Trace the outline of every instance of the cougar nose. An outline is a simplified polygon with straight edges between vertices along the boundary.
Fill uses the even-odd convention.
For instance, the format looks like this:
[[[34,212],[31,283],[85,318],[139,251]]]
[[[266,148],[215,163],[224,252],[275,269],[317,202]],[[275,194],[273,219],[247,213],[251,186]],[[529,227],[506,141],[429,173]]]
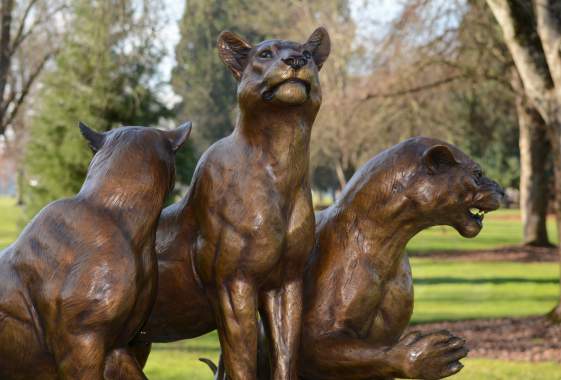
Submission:
[[[292,55],[287,58],[283,58],[282,61],[286,64],[291,67],[295,70],[297,70],[301,68],[307,64],[308,60],[302,55]]]

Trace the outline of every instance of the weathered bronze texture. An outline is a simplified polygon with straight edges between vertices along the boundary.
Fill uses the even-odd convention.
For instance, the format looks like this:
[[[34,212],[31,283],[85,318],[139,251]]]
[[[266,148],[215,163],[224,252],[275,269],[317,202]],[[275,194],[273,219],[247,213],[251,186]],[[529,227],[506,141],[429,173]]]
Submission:
[[[124,127],[100,134],[80,123],[80,129],[95,154],[80,192],[75,197],[54,202],[45,207],[29,224],[13,244],[0,253],[0,380],[42,380],[65,379],[71,380],[128,379],[145,379],[141,368],[125,348],[147,318],[156,295],[157,264],[154,246],[157,225],[164,200],[174,183],[174,153],[187,139],[191,127],[190,122],[172,131],[161,131],[149,128]],[[111,371],[113,362],[120,362],[119,373]]]
[[[385,379],[396,377],[436,379],[462,369],[458,361],[467,353],[462,340],[444,331],[422,336],[415,333],[400,337],[409,321],[413,307],[412,278],[404,248],[410,238],[420,231],[433,225],[451,225],[466,237],[476,237],[482,226],[482,217],[473,211],[492,211],[498,207],[502,192],[498,185],[483,175],[478,165],[456,148],[439,140],[420,137],[408,140],[375,156],[355,174],[336,203],[316,216],[316,244],[305,273],[303,342],[300,352],[300,372],[304,379]],[[135,347],[137,357],[143,363],[149,351],[149,343],[171,341],[195,337],[215,329],[212,312],[193,273],[191,256],[178,248],[159,252],[159,291],[155,307]],[[177,221],[177,205],[165,210],[159,231],[172,231]],[[268,379],[267,362],[261,361],[259,379]],[[173,235],[158,235],[158,241],[173,242]],[[176,302],[182,295],[187,295],[188,304]],[[185,231],[195,226],[183,225]]]
[[[462,368],[459,360],[468,353],[463,340],[445,332],[423,335],[412,333],[400,338],[409,322],[413,308],[413,283],[408,258],[404,249],[409,240],[421,230],[437,225],[453,226],[464,237],[475,237],[482,228],[483,213],[498,209],[503,192],[499,185],[482,174],[481,168],[457,148],[438,140],[426,138],[414,138],[405,141],[377,155],[362,167],[351,179],[336,203],[318,215],[316,225],[316,244],[306,272],[300,375],[307,380],[345,379],[349,380],[403,378],[438,379],[451,375]]]
[[[325,29],[319,27],[304,44],[279,40],[268,40],[253,46],[232,32],[223,32],[218,39],[219,55],[238,81],[239,115],[232,134],[211,146],[199,161],[189,192],[183,201],[164,210],[157,235],[157,246],[160,273],[166,279],[160,283],[157,310],[140,335],[139,341],[162,341],[195,336],[217,327],[229,377],[233,380],[250,380],[256,378],[258,324],[257,313],[261,315],[273,348],[271,360],[274,379],[294,379],[297,375],[296,361],[301,329],[303,269],[314,242],[314,218],[309,180],[309,144],[312,125],[321,103],[321,94],[318,72],[330,52],[330,39]]]

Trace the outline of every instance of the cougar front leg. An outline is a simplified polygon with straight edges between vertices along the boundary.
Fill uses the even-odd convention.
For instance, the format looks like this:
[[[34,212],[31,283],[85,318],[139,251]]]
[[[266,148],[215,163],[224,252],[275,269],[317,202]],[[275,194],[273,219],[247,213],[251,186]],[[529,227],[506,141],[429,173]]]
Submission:
[[[136,342],[136,341],[129,344],[127,349],[133,357],[134,356],[140,367],[143,368],[145,366],[152,348],[152,343],[146,342]]]
[[[246,279],[236,279],[217,285],[216,295],[211,295],[217,323],[220,342],[222,349],[223,360],[228,380],[256,380],[257,344],[258,331],[257,324],[257,295],[255,286]]]
[[[104,373],[104,379],[109,380],[147,380],[147,377],[143,374],[141,365],[137,360],[132,352],[128,349],[116,349],[107,355],[107,358]]]
[[[103,373],[106,353],[103,339],[99,334],[86,332],[79,335],[72,334],[64,331],[53,344],[53,352],[57,366],[58,378],[61,380],[73,380],[77,379],[86,380],[98,380],[103,379]]]
[[[297,364],[301,327],[302,307],[302,281],[298,279],[285,284],[282,288],[271,290],[265,293],[262,298],[262,318],[267,335],[269,339],[270,358],[272,375],[272,380],[296,380],[298,371]]]
[[[303,331],[302,361],[306,364],[301,367],[301,372],[304,378],[320,378],[326,380],[338,380],[343,378],[349,380],[363,380],[367,379],[384,380],[390,380],[395,378],[414,379],[439,379],[447,377],[460,371],[463,366],[459,361],[466,356],[468,352],[463,339],[454,336],[446,331],[423,335],[416,332],[410,333],[393,346],[380,346],[374,345],[358,337],[349,331],[336,331],[321,333],[317,331]]]

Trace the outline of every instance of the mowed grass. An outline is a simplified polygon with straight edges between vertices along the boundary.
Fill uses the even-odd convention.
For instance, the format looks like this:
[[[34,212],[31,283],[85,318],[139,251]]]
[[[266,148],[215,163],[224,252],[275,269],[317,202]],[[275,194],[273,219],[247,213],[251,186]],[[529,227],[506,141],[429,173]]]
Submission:
[[[407,249],[411,251],[424,252],[439,250],[480,250],[497,248],[505,246],[522,244],[522,233],[523,229],[519,210],[504,209],[486,214],[483,224],[483,229],[476,238],[469,239],[461,237],[456,230],[450,227],[444,226],[433,227],[421,232],[409,242]],[[555,221],[553,217],[549,217],[547,224],[549,236],[552,242],[557,243],[557,238]]]
[[[413,323],[434,321],[544,314],[554,306],[559,296],[559,274],[558,265],[554,263],[458,262],[451,261],[441,262],[419,258],[411,259],[415,284],[415,307]],[[212,374],[205,364],[198,361],[201,356],[217,361],[219,350],[217,335],[213,332],[201,338],[174,343],[155,345],[146,368],[146,374],[150,379],[161,380],[212,380]],[[504,245],[517,244],[521,239],[521,226],[517,211],[506,210],[486,217],[484,231],[476,239],[464,239],[451,229],[434,228],[418,235],[408,248],[423,251],[445,249],[489,249]],[[556,380],[561,379],[561,366],[556,363],[530,363],[480,359],[466,359],[465,368],[453,379],[464,380]],[[17,233],[18,211],[12,199],[0,198],[0,249],[13,241]]]
[[[561,373],[560,364],[551,362],[541,363],[513,362],[501,360],[473,359],[463,359],[464,368],[460,373],[450,378],[457,380],[561,380]],[[200,351],[178,348],[171,350],[159,346],[153,351],[145,372],[149,379],[158,380],[212,380],[213,378],[207,366],[196,359],[200,355],[206,357],[217,356],[217,351]],[[197,344],[194,340],[192,345]]]
[[[411,262],[415,288],[415,305],[412,323],[510,316],[523,316],[544,314],[554,307],[559,297],[559,266],[555,263],[526,263],[490,262],[434,261],[425,259],[413,258]]]
[[[561,364],[552,362],[544,363],[532,363],[482,359],[466,359],[462,362],[465,366],[460,373],[450,378],[456,380],[557,380],[561,379]]]
[[[16,238],[19,231],[18,227],[18,223],[21,213],[20,209],[16,206],[16,202],[15,198],[7,197],[0,197],[0,249],[1,249],[12,243]]]

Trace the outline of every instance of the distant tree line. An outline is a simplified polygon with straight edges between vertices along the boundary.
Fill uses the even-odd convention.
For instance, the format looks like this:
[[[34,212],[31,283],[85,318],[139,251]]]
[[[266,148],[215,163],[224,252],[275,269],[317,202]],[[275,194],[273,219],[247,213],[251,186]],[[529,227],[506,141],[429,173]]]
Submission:
[[[312,182],[316,189],[333,191],[342,188],[358,167],[377,152],[411,135],[435,136],[457,144],[482,164],[489,176],[498,180],[505,187],[521,188],[526,242],[538,245],[549,245],[545,222],[549,197],[547,190],[553,176],[550,148],[551,113],[536,94],[528,91],[528,75],[521,75],[511,46],[495,16],[496,8],[510,2],[475,0],[407,0],[392,23],[366,32],[364,23],[357,26],[348,0],[215,0],[188,0],[179,26],[181,38],[175,48],[176,62],[170,84],[181,100],[172,110],[158,96],[163,83],[156,70],[164,54],[159,33],[164,22],[160,2],[153,0],[29,0],[23,1],[1,0],[0,45],[11,47],[0,54],[0,112],[0,136],[11,130],[12,138],[5,139],[18,159],[18,194],[29,218],[48,201],[72,194],[79,188],[91,156],[75,129],[78,119],[101,131],[125,124],[154,125],[194,120],[193,138],[177,158],[179,190],[184,192],[200,154],[213,142],[231,132],[236,115],[235,82],[216,54],[216,39],[220,31],[229,29],[255,42],[271,37],[300,40],[318,25],[326,25],[332,37],[332,55],[322,70],[323,105],[312,133]],[[516,13],[535,21],[538,14],[523,7]],[[544,88],[552,88],[552,77],[544,74]],[[359,12],[369,4],[354,3]],[[527,41],[537,40],[535,29]]]

